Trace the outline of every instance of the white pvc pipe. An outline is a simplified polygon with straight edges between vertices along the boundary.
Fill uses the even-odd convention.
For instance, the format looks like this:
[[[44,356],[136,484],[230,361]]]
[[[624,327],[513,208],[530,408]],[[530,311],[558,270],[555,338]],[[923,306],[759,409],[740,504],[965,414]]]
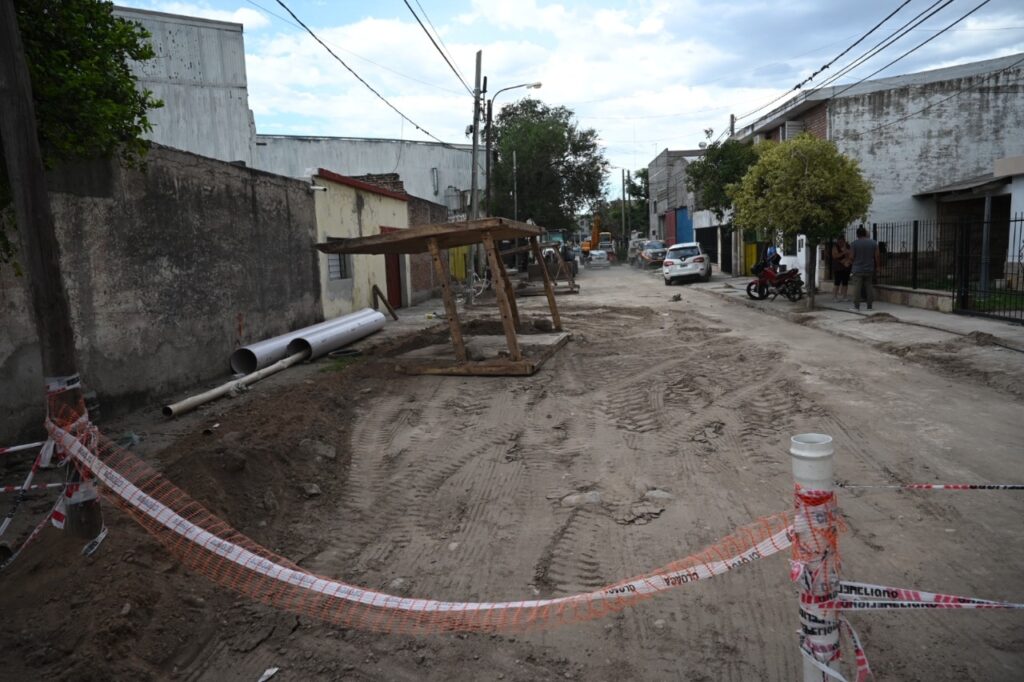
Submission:
[[[370,314],[361,315],[345,322],[299,335],[288,343],[286,353],[292,354],[304,351],[309,351],[309,359],[313,360],[326,354],[331,351],[360,339],[383,328],[386,318],[383,313],[367,309]]]
[[[290,354],[287,350],[289,343],[298,337],[341,324],[345,324],[362,317],[371,315],[377,312],[370,308],[365,308],[358,311],[261,341],[236,349],[229,358],[232,371],[239,374],[249,374],[265,367],[281,359]]]
[[[790,449],[794,479],[799,491],[834,491],[834,471],[833,466],[834,450],[832,437],[824,434],[809,433],[792,436]],[[813,647],[823,650],[829,650],[839,646],[839,622],[832,617],[823,618],[813,623],[801,617],[801,627],[810,631],[803,634]],[[805,547],[816,546],[815,531],[825,530],[830,522],[825,518],[813,518],[809,524],[797,519],[794,524],[794,532]],[[803,682],[828,682],[828,675],[815,662],[802,655]],[[801,592],[816,597],[826,596],[818,593],[829,590],[827,586],[823,590],[818,586],[809,586],[802,580],[800,586]],[[820,663],[824,667],[834,668],[835,664]],[[798,497],[796,503],[798,510],[803,505]]]
[[[302,361],[308,357],[307,351],[303,350],[283,359],[269,366],[247,375],[239,379],[233,380],[203,393],[183,400],[173,404],[165,405],[162,409],[164,415],[168,417],[179,416],[186,413],[199,406],[229,393],[234,390],[244,387]]]

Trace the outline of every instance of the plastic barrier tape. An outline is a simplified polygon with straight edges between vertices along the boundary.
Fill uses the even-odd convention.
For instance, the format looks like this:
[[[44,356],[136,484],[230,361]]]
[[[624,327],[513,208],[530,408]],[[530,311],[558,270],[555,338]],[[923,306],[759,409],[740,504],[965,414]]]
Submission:
[[[49,427],[54,440],[90,471],[109,491],[171,532],[245,570],[260,574],[272,580],[315,593],[380,609],[413,612],[469,612],[487,610],[520,610],[591,601],[620,599],[625,595],[651,594],[725,573],[747,563],[776,553],[790,546],[791,527],[784,528],[744,552],[679,571],[661,574],[656,573],[611,585],[601,590],[559,598],[508,602],[453,602],[400,597],[357,587],[302,571],[263,557],[230,541],[219,537],[184,518],[172,509],[145,493],[106,464],[70,433],[51,423]]]
[[[834,598],[816,603],[801,599],[806,607],[813,609],[859,610],[932,608],[947,609],[1024,609],[1024,604],[929,592],[864,583],[845,581],[841,581]]]
[[[891,489],[914,490],[954,490],[958,491],[969,490],[1024,490],[1024,484],[929,484],[925,483],[909,484],[841,484],[836,486],[845,489]]]

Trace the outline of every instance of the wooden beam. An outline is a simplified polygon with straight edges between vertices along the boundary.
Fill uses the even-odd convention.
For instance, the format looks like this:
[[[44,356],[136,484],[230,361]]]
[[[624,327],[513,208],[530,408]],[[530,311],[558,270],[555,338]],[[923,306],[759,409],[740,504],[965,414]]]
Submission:
[[[552,319],[552,325],[555,330],[561,331],[562,327],[558,311],[551,279],[545,263],[536,237],[530,237],[530,242],[534,256],[540,265],[543,276],[545,291],[548,301]]]
[[[451,288],[450,278],[447,269],[442,261],[436,239],[429,239],[428,246],[436,273],[441,283],[443,301],[451,333],[452,342],[457,360],[461,362],[467,361],[467,354],[457,313],[457,309]]]
[[[497,249],[494,241],[489,233],[484,233],[482,238],[485,250],[489,261],[492,274],[492,283],[496,288],[497,300],[510,356],[513,361],[520,361],[522,357],[518,342],[516,324],[512,314],[512,310],[509,301],[505,278],[500,273],[501,264]]]
[[[515,292],[502,259],[499,254],[498,263],[501,277],[505,285],[506,296],[508,300],[511,310],[513,319],[516,329],[519,329],[520,324],[520,320]]]
[[[396,253],[409,254],[429,251],[428,241],[434,238],[440,248],[444,249],[480,243],[485,232],[497,240],[507,240],[541,235],[543,228],[503,218],[485,218],[471,221],[417,226],[392,232],[355,238],[343,239],[317,244],[317,249],[324,253],[350,253],[373,254]]]
[[[395,321],[399,319],[394,309],[387,300],[386,297],[376,284],[372,285],[373,303],[374,310],[378,310],[378,301],[382,303]]]

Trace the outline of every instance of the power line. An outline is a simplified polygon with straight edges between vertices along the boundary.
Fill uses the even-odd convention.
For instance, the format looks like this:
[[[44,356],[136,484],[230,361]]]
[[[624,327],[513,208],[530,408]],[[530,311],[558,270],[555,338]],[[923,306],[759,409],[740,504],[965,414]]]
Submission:
[[[397,114],[419,131],[445,146],[454,150],[467,151],[445,142],[428,131],[403,113],[360,76],[325,43],[303,22],[297,16],[282,0],[275,0],[279,5],[331,55],[337,61],[361,83]]]
[[[941,35],[953,27],[990,2],[992,0],[983,0],[982,2],[940,31],[901,55],[884,66],[861,79],[851,84],[839,92],[832,95],[830,99],[837,97],[851,88],[886,69],[922,47]]]
[[[454,63],[455,61],[450,50],[444,42],[439,31],[434,26],[426,11],[418,0],[416,0],[416,4],[425,19],[447,55],[451,58],[456,71],[460,78],[464,80],[462,73]]]
[[[340,47],[336,45],[331,46],[354,57],[400,77],[415,82],[446,92],[457,94],[461,94],[459,91],[444,87],[434,83],[431,83],[398,71],[345,48]],[[253,0],[246,0],[247,3],[291,26],[301,29],[301,25],[290,20],[286,17],[272,11]]]
[[[468,86],[460,73],[452,63],[444,52],[440,47],[407,0],[402,0],[416,20],[435,48],[445,61],[459,80],[470,95],[474,95],[473,89]]]
[[[781,95],[752,111],[737,117],[737,121],[747,118],[752,115],[759,112],[789,95],[791,93],[801,89],[806,84],[812,80],[820,73],[828,68],[869,36],[890,19],[912,0],[905,0],[904,2],[853,43],[846,48],[835,57],[803,80]]]

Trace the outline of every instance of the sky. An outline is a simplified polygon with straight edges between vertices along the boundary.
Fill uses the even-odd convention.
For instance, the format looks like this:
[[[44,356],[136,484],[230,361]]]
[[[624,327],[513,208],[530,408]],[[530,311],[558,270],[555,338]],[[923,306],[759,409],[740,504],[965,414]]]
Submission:
[[[412,124],[447,142],[470,142],[465,132],[472,119],[476,51],[482,51],[482,72],[488,82],[487,99],[497,94],[494,111],[526,95],[573,111],[582,127],[595,129],[611,166],[611,195],[618,196],[619,169],[644,168],[662,149],[696,149],[710,127],[714,140],[728,128],[730,113],[737,115],[739,128],[758,117],[739,118],[792,89],[867,33],[894,10],[898,12],[805,87],[814,87],[922,13],[938,12],[833,84],[854,83],[928,39],[935,39],[873,77],[881,78],[1024,52],[1024,3],[1019,0],[791,0],[783,3],[764,0],[562,0],[412,0],[408,2],[441,47],[435,47],[403,0],[284,0],[286,5],[359,75],[413,123],[389,108],[295,23],[277,0],[198,0],[190,2],[119,0],[120,5],[243,23],[249,98],[258,133],[432,140]],[[540,89],[515,88],[496,94],[502,88],[541,81]],[[980,4],[984,5],[953,28],[939,32]],[[463,84],[441,55],[444,50],[462,77]]]

